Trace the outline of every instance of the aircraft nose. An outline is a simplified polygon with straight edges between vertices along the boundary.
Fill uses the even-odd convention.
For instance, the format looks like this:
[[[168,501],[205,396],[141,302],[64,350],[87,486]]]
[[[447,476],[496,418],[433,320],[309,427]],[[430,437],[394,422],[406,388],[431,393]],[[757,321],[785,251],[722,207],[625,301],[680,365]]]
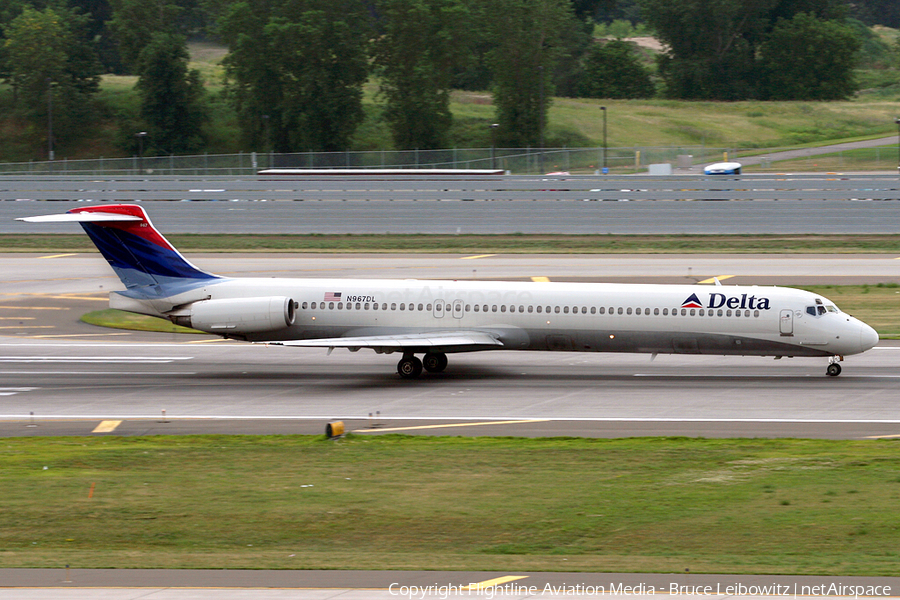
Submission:
[[[860,323],[860,341],[861,351],[865,351],[872,348],[878,343],[879,339],[877,332],[870,326],[864,323]]]

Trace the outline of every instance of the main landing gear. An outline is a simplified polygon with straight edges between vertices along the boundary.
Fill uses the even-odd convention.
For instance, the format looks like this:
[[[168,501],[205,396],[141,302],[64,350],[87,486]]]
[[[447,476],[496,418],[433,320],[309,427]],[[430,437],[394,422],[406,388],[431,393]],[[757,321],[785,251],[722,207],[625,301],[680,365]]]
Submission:
[[[426,353],[421,361],[412,354],[405,354],[402,359],[398,362],[397,369],[399,375],[405,379],[413,379],[419,377],[423,369],[432,373],[436,373],[444,371],[449,363],[446,354],[442,353]]]
[[[842,369],[838,361],[840,361],[844,357],[832,356],[826,369],[826,375],[833,377],[840,375]]]

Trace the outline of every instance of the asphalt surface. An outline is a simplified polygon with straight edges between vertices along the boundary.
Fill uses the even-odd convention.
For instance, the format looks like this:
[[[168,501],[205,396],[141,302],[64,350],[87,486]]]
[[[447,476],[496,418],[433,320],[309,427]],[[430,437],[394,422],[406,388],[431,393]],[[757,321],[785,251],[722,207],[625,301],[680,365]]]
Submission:
[[[886,341],[864,355],[846,358],[842,377],[824,377],[825,360],[661,355],[654,360],[642,355],[500,352],[453,355],[447,372],[411,381],[400,380],[395,371],[396,357],[338,351],[328,357],[322,350],[261,346],[222,341],[212,337],[108,330],[79,322],[82,313],[105,307],[107,291],[117,287],[103,260],[91,255],[38,257],[6,255],[7,280],[0,284],[0,369],[2,402],[0,432],[4,435],[87,435],[173,433],[322,433],[328,421],[341,419],[349,430],[372,434],[394,431],[418,434],[555,436],[690,435],[700,436],[865,438],[900,434],[900,408],[896,407],[898,344]],[[897,262],[894,256],[690,256],[686,257],[620,256],[311,256],[210,255],[193,257],[204,268],[236,275],[299,276],[466,277],[528,279],[527,273],[564,279],[675,282],[702,281],[718,275],[730,283],[779,283],[800,279],[810,283],[897,282]],[[121,421],[105,433],[93,432],[101,420]],[[759,281],[758,271],[780,281]]]
[[[380,598],[416,597],[424,591],[429,598],[454,597],[554,598],[619,596],[623,597],[665,595],[673,598],[690,597],[740,598],[750,595],[825,596],[826,594],[802,593],[837,586],[880,593],[859,594],[863,596],[896,596],[900,586],[900,577],[849,577],[692,574],[689,568],[682,572],[669,574],[492,572],[438,571],[427,572],[405,571],[324,571],[158,570],[8,569],[0,570],[0,594],[4,598],[39,598],[44,596],[25,594],[52,590],[69,598],[78,597],[65,593],[67,588],[88,588],[98,598],[317,598]],[[253,591],[256,595],[226,595],[227,589]],[[480,594],[473,584],[494,583],[493,591],[489,586]],[[24,593],[17,595],[10,588],[17,588]],[[103,588],[110,588],[118,595],[111,595]],[[131,588],[131,595],[124,595],[127,588]]]

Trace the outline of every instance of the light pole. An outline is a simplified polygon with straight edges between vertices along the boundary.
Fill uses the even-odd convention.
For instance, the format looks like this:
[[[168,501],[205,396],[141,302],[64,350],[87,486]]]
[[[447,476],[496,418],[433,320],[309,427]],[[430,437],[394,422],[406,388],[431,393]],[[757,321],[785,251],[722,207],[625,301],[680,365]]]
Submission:
[[[139,160],[138,164],[139,166],[138,170],[140,174],[143,174],[143,140],[147,135],[147,131],[142,131],[135,134],[138,139],[139,143]]]
[[[52,79],[48,76],[47,81],[48,94],[47,98],[48,104],[48,158],[51,163],[54,161],[55,156],[53,146],[53,131],[52,108]]]
[[[895,118],[895,122],[898,126],[898,174],[900,174],[900,118]]]
[[[496,131],[500,124],[495,123],[490,125],[491,139],[491,168],[496,169],[495,155],[496,139]]]
[[[600,109],[603,114],[603,153],[602,170],[603,174],[608,174],[607,159],[607,109],[605,106],[601,106]]]
[[[539,132],[539,170],[542,175],[544,172],[543,162],[544,146],[544,85],[543,65],[538,66],[539,86],[538,128]]]

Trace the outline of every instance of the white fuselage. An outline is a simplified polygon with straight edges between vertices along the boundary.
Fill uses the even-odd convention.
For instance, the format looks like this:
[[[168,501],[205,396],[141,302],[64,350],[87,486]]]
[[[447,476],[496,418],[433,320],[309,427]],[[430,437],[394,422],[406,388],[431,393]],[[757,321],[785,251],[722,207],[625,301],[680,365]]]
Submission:
[[[209,284],[150,304],[113,295],[112,306],[164,317],[195,301],[283,295],[293,300],[296,309],[294,323],[275,331],[237,335],[211,328],[211,332],[248,341],[270,341],[462,331],[488,332],[502,342],[501,349],[788,356],[831,356],[855,354],[871,348],[879,339],[871,327],[840,311],[828,300],[807,291],[778,287],[458,281],[439,280],[317,279],[216,279]],[[479,348],[452,347],[440,351],[457,352]]]

